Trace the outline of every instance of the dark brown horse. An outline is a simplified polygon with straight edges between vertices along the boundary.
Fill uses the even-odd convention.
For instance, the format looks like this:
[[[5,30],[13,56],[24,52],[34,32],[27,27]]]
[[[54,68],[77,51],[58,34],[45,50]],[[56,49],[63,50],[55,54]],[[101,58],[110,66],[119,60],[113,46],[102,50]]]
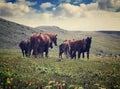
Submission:
[[[78,60],[80,57],[80,55],[82,51],[83,48],[84,50],[86,46],[86,42],[83,38],[83,40],[77,40],[69,42],[70,54],[72,60],[75,56],[75,60],[76,58],[76,52],[78,52]]]
[[[23,40],[25,41],[21,41],[19,44],[19,46],[22,52],[23,56],[25,55],[26,57],[28,52],[28,47],[30,43],[30,40]]]
[[[30,44],[31,42],[29,49],[30,47],[29,51],[29,55],[30,55],[32,48],[35,56],[36,58],[38,53],[39,52],[43,53],[45,50],[46,55],[45,53],[45,56],[48,57],[48,48],[52,45],[52,41],[56,46],[57,44],[57,35],[49,34],[38,34],[37,33],[33,34],[30,38]],[[40,51],[38,51],[39,48]]]
[[[89,59],[89,54],[91,46],[92,41],[92,37],[88,37],[85,39],[86,43],[86,47],[81,49],[83,50],[81,51],[82,53],[82,58],[84,58],[84,54],[86,51],[87,55],[87,59]]]
[[[43,57],[44,51],[46,54],[47,50],[45,46],[43,46],[41,47],[40,45],[37,49],[37,55],[40,55],[40,57]],[[51,48],[53,48],[52,42],[49,46],[49,48],[53,49]],[[35,56],[35,52],[33,51],[32,55]]]
[[[53,34],[46,33],[42,34],[45,35],[49,36],[52,42],[52,44],[53,42],[56,47],[57,45],[57,34]]]

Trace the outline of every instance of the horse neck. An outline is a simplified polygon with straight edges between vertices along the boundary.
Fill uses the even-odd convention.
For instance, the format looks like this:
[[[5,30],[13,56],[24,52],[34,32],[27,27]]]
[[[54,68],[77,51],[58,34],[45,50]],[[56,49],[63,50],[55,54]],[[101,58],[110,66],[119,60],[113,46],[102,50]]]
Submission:
[[[91,46],[91,44],[89,43],[86,44],[86,49],[84,50],[88,51],[89,51],[89,50]]]

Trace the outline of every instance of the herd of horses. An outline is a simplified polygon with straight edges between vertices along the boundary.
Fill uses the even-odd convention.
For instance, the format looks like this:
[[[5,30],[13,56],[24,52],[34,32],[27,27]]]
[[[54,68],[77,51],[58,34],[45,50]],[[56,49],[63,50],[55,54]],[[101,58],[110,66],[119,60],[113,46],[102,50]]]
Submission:
[[[45,53],[45,57],[49,58],[48,57],[49,48],[53,48],[53,43],[56,47],[57,45],[57,34],[45,33],[35,33],[31,35],[29,39],[30,40],[25,40],[20,42],[19,45],[20,48],[22,52],[23,56],[30,57],[31,55],[35,57],[35,58],[39,55],[41,57],[43,57],[44,56],[44,52]],[[59,46],[59,59],[62,59],[62,54],[64,53],[66,57],[67,58],[71,58],[71,59],[75,58],[76,60],[76,55],[77,53],[78,57],[79,60],[82,53],[82,58],[84,58],[84,54],[86,51],[87,55],[87,59],[89,59],[89,54],[91,46],[92,38],[93,37],[87,37],[86,39],[74,40],[75,39],[71,40],[64,40]]]

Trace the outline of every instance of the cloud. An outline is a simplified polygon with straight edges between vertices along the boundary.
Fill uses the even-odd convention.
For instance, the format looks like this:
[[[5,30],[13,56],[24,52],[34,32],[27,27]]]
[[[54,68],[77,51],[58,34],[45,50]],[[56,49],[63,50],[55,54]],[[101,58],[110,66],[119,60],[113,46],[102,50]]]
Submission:
[[[40,5],[40,9],[41,8],[44,10],[48,8],[54,7],[54,5],[49,2],[45,2],[47,3],[43,3]]]
[[[70,4],[62,4],[60,5],[53,10],[54,17],[55,16],[59,16],[66,17],[70,17],[81,13],[79,13],[80,9],[79,6],[75,6]]]
[[[120,0],[96,0],[98,3],[99,9],[103,10],[114,11],[119,11],[120,7]]]
[[[66,18],[69,17],[67,18],[72,17],[86,17],[87,14],[86,13],[87,11],[96,10],[98,9],[98,4],[96,3],[86,4],[88,5],[84,4],[80,4],[80,6],[72,5],[68,3],[64,3],[66,4],[60,4],[58,7],[54,8],[53,13],[55,17],[63,17],[61,18],[66,17]]]
[[[17,16],[15,17],[19,16],[17,17],[22,16],[30,12],[31,10],[32,9],[28,6],[34,5],[36,3],[32,3],[24,0],[19,0],[15,3],[11,3],[11,2],[6,3],[3,1],[4,2],[0,2],[0,16],[9,16],[7,17],[11,16],[9,17],[14,16],[12,17]]]

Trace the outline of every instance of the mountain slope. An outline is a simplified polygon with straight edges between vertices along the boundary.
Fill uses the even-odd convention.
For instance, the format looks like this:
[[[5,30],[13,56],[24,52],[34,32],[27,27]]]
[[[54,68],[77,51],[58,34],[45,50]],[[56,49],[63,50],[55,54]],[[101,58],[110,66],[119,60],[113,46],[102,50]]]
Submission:
[[[34,29],[27,26],[22,25],[15,23],[2,19],[0,19],[0,48],[11,48],[12,46],[12,48],[16,47],[21,40],[23,40],[28,39],[28,38],[30,35],[31,34],[35,32],[36,31],[32,30]]]
[[[26,26],[15,23],[2,19],[0,19],[0,46],[1,50],[3,48],[18,48],[18,44],[21,40],[25,40],[29,38],[32,33],[53,33],[58,35],[58,44],[60,44],[63,40],[70,39],[82,39],[87,37],[88,36],[92,36],[93,39],[92,40],[91,52],[95,54],[119,54],[120,52],[120,46],[119,48],[120,40],[120,31],[108,31],[96,32],[92,31],[88,32],[82,31],[68,31],[55,26],[42,26],[34,28],[33,28]],[[58,51],[58,47],[53,47],[55,48],[53,49]]]

